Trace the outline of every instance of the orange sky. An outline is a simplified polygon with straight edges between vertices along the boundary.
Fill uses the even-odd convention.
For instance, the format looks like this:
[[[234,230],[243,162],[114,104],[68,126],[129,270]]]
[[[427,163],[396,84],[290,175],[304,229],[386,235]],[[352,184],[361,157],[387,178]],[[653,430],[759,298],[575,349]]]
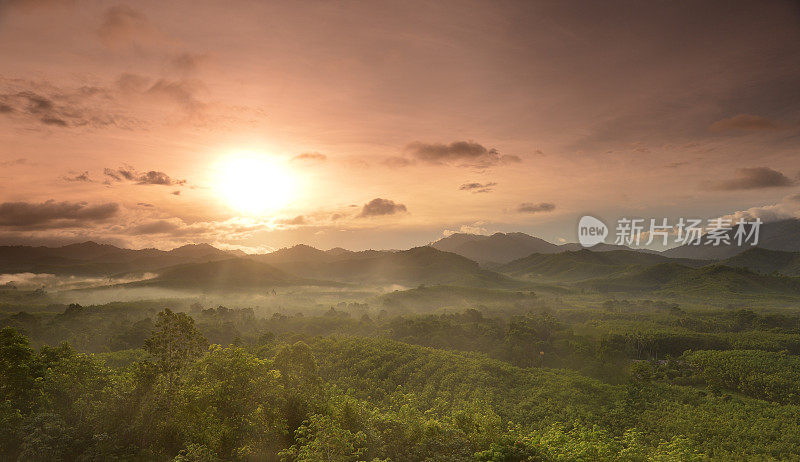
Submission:
[[[797,216],[800,205],[800,10],[791,2],[339,2],[184,1],[10,0],[0,6],[0,243],[58,244],[91,239],[125,246],[170,248],[190,241],[262,251],[302,242],[324,248],[401,248],[427,243],[449,232],[525,231],[552,241],[574,241],[577,219],[586,212],[612,221],[621,216],[660,217],[712,217],[744,211],[768,219]],[[262,211],[240,196],[263,194]]]

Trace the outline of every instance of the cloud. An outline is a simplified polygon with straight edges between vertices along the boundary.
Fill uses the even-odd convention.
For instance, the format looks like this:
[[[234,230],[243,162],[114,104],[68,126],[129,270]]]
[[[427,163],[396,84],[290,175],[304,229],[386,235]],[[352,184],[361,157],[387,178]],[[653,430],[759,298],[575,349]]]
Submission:
[[[145,44],[157,42],[161,39],[160,35],[152,25],[144,14],[127,5],[115,5],[107,9],[104,14],[102,23],[97,30],[97,34],[103,43],[109,47],[118,47],[124,45],[140,46]]]
[[[717,121],[710,125],[709,130],[716,132],[743,131],[762,131],[777,130],[782,127],[776,122],[770,119],[760,116],[745,114],[740,114],[735,116]]]
[[[412,160],[404,157],[396,156],[392,156],[387,158],[382,162],[390,168],[400,168],[408,166],[413,164],[415,162]]]
[[[443,236],[448,237],[454,234],[460,233],[465,234],[487,235],[491,234],[487,229],[483,227],[486,223],[481,221],[471,224],[467,224],[463,225],[457,230],[453,230],[445,229],[443,232]]]
[[[299,215],[295,217],[288,219],[283,219],[277,220],[277,223],[283,225],[304,225],[307,223],[306,219],[303,215]]]
[[[104,109],[114,98],[108,91],[100,87],[84,86],[74,89],[65,89],[54,87],[48,84],[16,80],[2,79],[3,90],[0,94],[0,114],[13,119],[24,120],[55,128],[81,127],[102,128],[113,126],[129,129],[135,122],[129,117]]]
[[[537,204],[531,203],[522,203],[517,207],[516,211],[520,213],[531,213],[550,212],[555,209],[555,204],[551,203],[542,202]]]
[[[131,231],[136,234],[165,234],[174,233],[181,229],[181,225],[172,220],[155,220],[134,226]]]
[[[493,187],[497,185],[496,181],[483,184],[481,183],[474,182],[472,183],[468,183],[462,184],[459,188],[459,190],[467,191],[471,191],[474,193],[487,193],[493,191]]]
[[[156,102],[172,104],[183,110],[188,116],[202,116],[208,105],[197,96],[206,88],[203,82],[197,79],[184,78],[173,80],[162,78],[151,82],[150,78],[138,74],[128,73],[123,73],[116,79],[116,88],[121,95],[130,97],[134,99],[148,98]]]
[[[800,193],[792,195],[788,197],[787,196],[787,200],[800,203]]]
[[[116,169],[104,168],[104,174],[117,182],[121,182],[125,181],[134,182],[139,185],[153,185],[176,186],[181,186],[185,184],[187,180],[181,180],[173,179],[164,172],[158,171],[137,172],[132,166],[125,166]]]
[[[170,65],[177,70],[185,74],[189,74],[197,72],[209,59],[209,55],[206,53],[194,53],[185,52],[178,54],[170,59]]]
[[[318,152],[305,152],[307,153],[302,153],[292,158],[293,161],[325,161],[327,158],[327,156]]]
[[[197,115],[205,109],[206,105],[197,98],[197,94],[203,86],[199,81],[186,79],[176,80],[159,79],[145,93],[149,95],[171,101],[180,107],[187,113],[191,115]]]
[[[0,15],[7,9],[16,8],[22,11],[31,12],[38,9],[43,9],[55,7],[68,7],[74,5],[75,0],[0,0]]]
[[[7,161],[0,162],[0,167],[10,167],[20,165],[24,165],[28,163],[28,160],[25,158],[17,158],[19,159],[15,159]]]
[[[742,168],[736,170],[736,176],[733,178],[716,182],[711,185],[711,189],[727,191],[740,190],[757,189],[775,187],[786,187],[793,186],[796,182],[778,171],[765,167],[756,167],[754,168]]]
[[[84,172],[79,174],[75,174],[72,176],[65,176],[62,178],[66,181],[71,182],[91,182],[93,181],[89,178],[89,174],[88,171],[84,171]]]
[[[86,202],[56,202],[52,199],[42,203],[16,202],[7,202],[0,204],[0,226],[7,227],[66,227],[79,226],[89,222],[103,221],[116,215],[119,209],[119,205],[115,203],[107,203],[89,206]]]
[[[682,161],[676,161],[678,162],[673,162],[666,165],[665,166],[665,167],[674,169],[688,164],[688,162]]]
[[[163,242],[165,238],[179,245],[185,244],[189,240],[196,242],[205,242],[218,241],[221,235],[231,240],[251,238],[254,233],[270,228],[269,224],[265,222],[239,218],[222,221],[207,221],[188,223],[177,217],[163,218],[132,222],[115,231],[127,236],[158,235],[158,241]],[[144,241],[154,242],[149,238]]]
[[[361,212],[358,216],[361,217],[380,216],[406,212],[407,208],[404,204],[400,204],[388,199],[376,198],[364,205]]]
[[[406,146],[405,151],[410,153],[415,159],[431,164],[443,164],[485,168],[501,163],[516,162],[521,162],[520,157],[513,155],[502,155],[494,148],[487,148],[480,144],[472,141],[457,141],[449,144],[413,142]]]

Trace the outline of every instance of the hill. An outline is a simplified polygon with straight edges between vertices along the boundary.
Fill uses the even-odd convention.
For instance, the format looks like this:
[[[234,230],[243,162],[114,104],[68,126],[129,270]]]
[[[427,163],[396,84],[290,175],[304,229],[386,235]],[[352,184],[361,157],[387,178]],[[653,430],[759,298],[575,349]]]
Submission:
[[[125,249],[110,245],[98,244],[92,241],[59,247],[0,246],[0,273],[47,273],[59,275],[96,276],[109,276],[122,273],[151,271],[184,263],[228,259],[232,257],[231,253],[213,247],[207,244],[187,245],[168,251],[153,249]]]
[[[202,263],[193,263],[178,265],[163,269],[157,277],[129,284],[126,286],[176,288],[183,289],[212,290],[217,291],[229,289],[269,289],[278,286],[282,286],[303,284],[304,281],[269,265],[242,258],[229,259]]]
[[[746,268],[752,271],[763,274],[771,274],[775,273],[787,276],[800,276],[800,252],[788,252],[755,247],[738,254],[721,262],[723,265],[740,268]]]
[[[515,233],[496,233],[490,236],[473,234],[457,233],[439,240],[429,245],[437,249],[458,254],[478,262],[482,265],[493,269],[497,267],[532,254],[552,254],[571,251],[577,251],[585,249],[580,243],[569,243],[557,245],[536,237],[523,233],[517,232]],[[658,254],[654,251],[643,249],[632,249],[626,246],[602,243],[590,248],[594,252],[602,252],[623,250]]]
[[[514,286],[516,282],[505,276],[481,268],[477,263],[462,256],[428,247],[418,247],[403,251],[362,255],[361,253],[347,258],[309,263],[296,262],[276,263],[276,267],[303,277],[358,283],[411,285],[428,284],[438,284],[485,287]]]
[[[559,246],[538,238],[522,233],[496,233],[490,236],[457,233],[432,243],[431,247],[444,251],[454,253],[483,264],[503,264],[533,253],[555,253],[560,251]]]
[[[677,263],[693,267],[701,266],[707,262],[684,259],[671,259],[658,254],[626,250],[595,251],[584,249],[575,251],[569,251],[556,254],[532,254],[497,268],[497,271],[517,277],[553,281],[571,282],[620,274],[630,270],[634,267],[638,268],[666,263]]]
[[[800,279],[788,277],[757,274],[745,268],[737,268],[716,264],[697,268],[693,268],[675,263],[664,263],[644,268],[635,268],[621,274],[585,281],[581,285],[602,292],[652,292],[660,295],[673,296],[699,296],[709,299],[715,297],[741,295],[762,296],[766,295],[800,297]]]
[[[793,218],[779,221],[764,223],[760,226],[758,243],[757,247],[765,249],[789,252],[800,252],[800,219]],[[732,230],[728,234],[731,244],[715,246],[705,243],[701,245],[685,245],[664,251],[663,255],[674,258],[688,258],[706,260],[725,260],[753,247],[749,245],[741,246],[736,245],[733,238],[736,231]]]
[[[357,252],[341,248],[336,248],[325,251],[303,244],[299,244],[294,246],[280,249],[266,254],[252,255],[249,257],[254,260],[271,264],[315,264],[349,259],[366,258],[374,257],[391,253],[390,251],[382,251],[370,250]]]

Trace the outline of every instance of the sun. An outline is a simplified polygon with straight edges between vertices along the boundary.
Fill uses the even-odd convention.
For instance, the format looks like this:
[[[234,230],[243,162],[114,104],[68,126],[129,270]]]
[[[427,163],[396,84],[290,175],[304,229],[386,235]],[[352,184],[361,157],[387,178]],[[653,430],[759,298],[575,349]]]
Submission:
[[[280,162],[266,155],[234,155],[225,158],[216,166],[217,171],[216,189],[229,206],[239,212],[250,215],[259,215],[278,210],[287,205],[293,196],[296,183],[293,172]]]

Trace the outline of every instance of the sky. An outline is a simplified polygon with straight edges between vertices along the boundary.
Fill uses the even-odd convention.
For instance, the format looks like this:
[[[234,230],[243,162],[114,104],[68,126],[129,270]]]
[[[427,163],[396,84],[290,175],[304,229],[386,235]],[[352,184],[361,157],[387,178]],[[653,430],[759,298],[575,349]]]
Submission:
[[[253,0],[210,1],[0,0],[0,244],[58,245],[89,240],[134,248],[170,248],[200,242],[255,253],[303,243],[320,248],[406,248],[431,242],[455,232],[487,233],[521,231],[558,243],[575,241],[578,218],[589,213],[611,224],[621,217],[759,217],[766,221],[800,216],[800,5],[789,1],[623,1],[265,2]]]

